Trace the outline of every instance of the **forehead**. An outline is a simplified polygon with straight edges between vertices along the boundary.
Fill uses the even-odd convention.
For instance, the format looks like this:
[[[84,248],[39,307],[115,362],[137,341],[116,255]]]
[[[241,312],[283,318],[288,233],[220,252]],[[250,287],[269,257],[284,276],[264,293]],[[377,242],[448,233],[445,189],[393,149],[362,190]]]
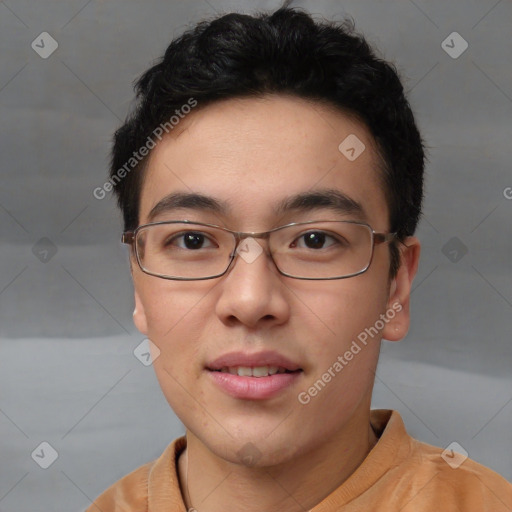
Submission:
[[[380,162],[373,139],[365,125],[354,118],[319,103],[288,96],[273,95],[259,98],[230,99],[197,109],[180,121],[179,125],[153,149],[147,164],[141,194],[139,223],[149,222],[151,216],[165,201],[166,196],[180,194],[195,194],[212,198],[222,207],[217,212],[225,221],[240,226],[244,220],[244,229],[262,229],[262,222],[271,222],[287,214],[286,208],[301,194],[329,191],[342,196],[360,206],[366,220],[374,224],[379,220],[381,229],[386,227],[387,209],[380,173]],[[179,210],[201,210],[201,201],[181,202],[178,209],[170,210],[170,205],[176,207],[176,201],[167,201],[168,217]],[[159,214],[165,215],[165,208],[160,208]]]

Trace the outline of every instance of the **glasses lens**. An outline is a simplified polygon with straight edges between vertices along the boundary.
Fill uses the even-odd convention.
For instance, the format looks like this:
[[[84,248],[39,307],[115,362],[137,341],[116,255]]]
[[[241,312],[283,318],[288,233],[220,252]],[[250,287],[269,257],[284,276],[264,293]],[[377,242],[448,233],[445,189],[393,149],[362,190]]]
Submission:
[[[368,226],[349,222],[331,221],[325,221],[287,227],[272,233],[271,246],[274,260],[281,271],[294,277],[317,279],[337,278],[346,277],[360,273],[367,268],[370,262],[372,253],[372,231]]]
[[[144,227],[137,233],[137,250],[140,263],[143,269],[152,274],[168,277],[195,279],[209,277],[223,273],[229,264],[231,254],[234,247],[234,237],[229,233],[219,229],[190,223],[170,223],[168,224],[157,224]]]

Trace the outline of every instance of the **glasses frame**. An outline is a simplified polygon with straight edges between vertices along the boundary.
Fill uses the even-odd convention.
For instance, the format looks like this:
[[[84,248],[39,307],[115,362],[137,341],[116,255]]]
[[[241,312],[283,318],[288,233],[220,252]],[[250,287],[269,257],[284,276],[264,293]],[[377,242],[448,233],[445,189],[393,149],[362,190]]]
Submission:
[[[249,237],[254,238],[269,239],[271,233],[288,227],[312,224],[323,222],[342,223],[360,225],[368,228],[371,235],[371,252],[368,264],[360,271],[345,276],[322,278],[300,277],[288,274],[284,272],[279,268],[274,259],[272,253],[269,248],[269,255],[279,273],[287,277],[304,280],[334,280],[350,278],[361,274],[367,271],[373,261],[374,249],[376,245],[392,241],[397,239],[397,232],[389,233],[375,232],[369,224],[360,221],[318,220],[291,223],[262,232],[242,232],[231,230],[222,226],[207,223],[188,220],[174,220],[170,221],[162,221],[145,224],[139,226],[133,230],[123,232],[121,238],[122,243],[130,245],[135,254],[139,268],[146,274],[168,280],[187,281],[207,280],[221,277],[226,274],[231,267],[236,257],[238,247],[241,241]],[[235,245],[226,269],[221,273],[206,277],[194,278],[169,276],[148,271],[142,264],[139,257],[139,253],[137,243],[137,234],[144,228],[155,225],[162,225],[165,224],[190,224],[208,227],[216,228],[232,234],[235,239]]]

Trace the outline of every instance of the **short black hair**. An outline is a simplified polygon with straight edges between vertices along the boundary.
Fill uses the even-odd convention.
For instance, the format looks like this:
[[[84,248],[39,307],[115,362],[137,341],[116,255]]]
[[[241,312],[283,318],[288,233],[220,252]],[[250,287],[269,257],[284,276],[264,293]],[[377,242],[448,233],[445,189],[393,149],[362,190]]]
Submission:
[[[140,196],[147,156],[134,163],[132,172],[119,173],[137,150],[146,144],[154,131],[193,98],[200,108],[217,101],[233,98],[256,97],[268,94],[289,94],[323,103],[353,115],[367,126],[376,143],[381,163],[380,174],[389,211],[390,230],[397,233],[399,241],[414,233],[420,216],[423,196],[424,146],[396,68],[393,64],[379,58],[363,36],[355,32],[353,21],[346,19],[342,22],[315,21],[309,13],[285,6],[273,12],[251,15],[232,13],[200,22],[171,42],[162,58],[142,75],[135,84],[136,106],[123,124],[115,133],[111,159],[110,178],[124,218],[124,230],[132,230],[138,225]],[[396,244],[390,244],[391,255],[390,276],[395,275],[400,263]]]

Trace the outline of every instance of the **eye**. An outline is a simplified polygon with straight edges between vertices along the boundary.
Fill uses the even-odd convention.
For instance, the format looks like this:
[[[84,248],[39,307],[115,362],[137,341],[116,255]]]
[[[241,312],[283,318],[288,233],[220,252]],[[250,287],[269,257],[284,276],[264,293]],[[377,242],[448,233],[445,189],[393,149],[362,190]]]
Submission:
[[[167,238],[164,243],[165,247],[176,245],[182,249],[196,250],[204,248],[213,247],[218,247],[218,245],[213,243],[211,239],[204,233],[200,232],[191,231],[175,234],[171,237]]]
[[[327,241],[332,241],[328,246],[336,244],[340,244],[340,241],[322,231],[310,231],[299,236],[292,245],[302,248],[317,249],[321,249],[326,248],[325,245]],[[303,241],[303,244],[299,243]]]

